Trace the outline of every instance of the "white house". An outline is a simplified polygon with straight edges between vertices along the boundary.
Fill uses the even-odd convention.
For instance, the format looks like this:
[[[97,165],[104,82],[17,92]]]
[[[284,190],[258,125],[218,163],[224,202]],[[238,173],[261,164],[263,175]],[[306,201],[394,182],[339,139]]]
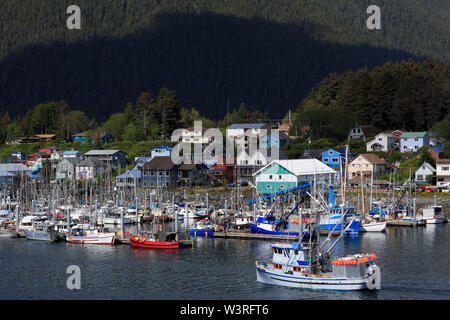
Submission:
[[[393,135],[385,133],[379,133],[370,141],[366,143],[366,149],[368,152],[375,151],[385,151],[385,152],[389,151],[394,150],[395,142],[395,138]]]
[[[415,152],[423,146],[428,145],[430,145],[430,137],[428,133],[426,132],[406,132],[401,135],[400,139],[400,152],[404,153],[407,152]]]
[[[255,181],[257,192],[261,194],[269,194],[288,189],[307,183],[316,183],[316,185],[322,184],[327,186],[334,183],[337,178],[337,172],[320,161],[316,159],[293,159],[289,160],[274,160],[253,174]]]
[[[436,162],[436,182],[437,186],[447,185],[450,184],[450,159],[438,159]]]
[[[431,175],[434,175],[436,171],[429,163],[425,162],[415,171],[415,179],[416,183],[419,182],[425,182],[427,181],[427,177]]]

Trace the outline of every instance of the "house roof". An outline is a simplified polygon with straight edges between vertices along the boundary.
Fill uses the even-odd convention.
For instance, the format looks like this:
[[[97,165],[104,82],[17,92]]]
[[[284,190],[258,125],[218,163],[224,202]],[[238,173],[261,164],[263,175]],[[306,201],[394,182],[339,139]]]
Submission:
[[[141,177],[141,171],[137,169],[131,169],[133,170],[129,170],[123,174],[116,177],[117,180],[117,178],[121,179],[125,179],[129,178],[134,179],[140,179]]]
[[[6,164],[0,164],[0,171],[17,172],[22,172],[31,171],[31,169],[24,165],[20,163],[8,163]]]
[[[74,155],[81,154],[81,152],[79,151],[72,150],[70,151],[66,151],[62,154],[65,155]]]
[[[438,159],[437,161],[436,159],[436,164],[450,164],[450,159]]]
[[[292,173],[297,176],[302,175],[321,174],[328,173],[332,174],[336,174],[336,171],[331,168],[320,161],[316,159],[293,159],[289,160],[275,160],[265,166],[253,174],[254,176],[260,173],[268,167],[275,163],[279,165]]]
[[[207,169],[206,165],[202,164],[204,163],[199,164],[195,164],[193,163],[187,164],[183,163],[178,169],[179,170],[192,170],[196,167],[201,167],[199,168]]]
[[[374,164],[386,164],[386,161],[382,159],[381,159],[374,154],[372,153],[366,153],[364,154],[360,154],[360,156],[364,157],[369,163]]]
[[[428,133],[425,131],[423,132],[406,132],[401,135],[401,138],[422,138]]]
[[[120,150],[117,149],[113,150],[91,150],[85,153],[85,156],[105,156],[112,155],[117,154],[115,153],[122,151]]]
[[[33,135],[32,137],[41,138],[45,139],[48,138],[52,138],[56,137],[56,134],[35,134],[37,135]]]
[[[433,172],[435,172],[436,171],[434,167],[429,164],[428,162],[425,162],[419,166],[416,171],[416,172],[422,168],[424,166],[426,167]]]
[[[172,161],[171,157],[167,156],[158,156],[160,157],[155,157],[150,160],[143,165],[143,168],[149,170],[169,170],[173,169],[176,165]]]
[[[268,128],[268,126],[264,123],[244,123],[240,124],[233,124],[228,127],[228,129],[257,129]]]

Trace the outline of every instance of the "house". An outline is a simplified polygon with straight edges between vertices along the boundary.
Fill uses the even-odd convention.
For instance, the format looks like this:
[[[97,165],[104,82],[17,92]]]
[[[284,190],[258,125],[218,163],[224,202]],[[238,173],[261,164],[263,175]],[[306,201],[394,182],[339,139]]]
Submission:
[[[327,186],[331,184],[335,183],[337,174],[336,171],[316,159],[296,159],[292,160],[274,160],[253,174],[254,176],[257,192],[260,194],[269,194],[285,190],[308,183],[314,183]]]
[[[81,159],[83,158],[83,154],[79,151],[71,150],[69,151],[65,151],[63,154],[63,158],[72,159]]]
[[[142,174],[141,170],[137,169],[131,169],[133,170],[129,170],[123,174],[118,176],[115,178],[116,184],[116,186],[121,187],[141,187],[141,180]]]
[[[330,148],[331,149],[326,150],[321,153],[321,159],[322,163],[323,163],[331,168],[336,170],[340,170],[342,163],[342,169],[345,169],[346,149],[347,148],[338,148],[334,149]],[[348,163],[349,162],[351,162],[355,156],[349,149],[347,156]]]
[[[367,141],[377,135],[379,131],[376,127],[369,125],[357,125],[357,124],[352,128],[351,129],[348,137],[349,139],[362,140]]]
[[[7,172],[20,176],[26,174],[31,174],[31,168],[29,168],[26,166],[20,163],[3,163],[1,164],[0,165],[0,172]]]
[[[191,127],[183,130],[178,140],[179,142],[192,143],[208,144],[212,141],[212,137],[208,137],[204,136],[205,131],[209,129],[201,127],[198,128],[196,127]]]
[[[209,171],[209,173],[215,177],[218,183],[229,183],[233,182],[233,169],[235,165],[235,159],[231,158],[227,159],[228,158],[223,158],[222,161],[216,161],[214,165]]]
[[[65,157],[67,158],[63,158],[57,165],[56,168],[55,179],[58,180],[67,180],[67,179],[71,180],[76,178],[76,165],[82,161],[81,158],[71,158]]]
[[[208,168],[203,164],[193,164],[195,163],[188,164],[182,163],[178,168],[178,177],[181,185],[190,187],[196,185],[206,185],[208,181]]]
[[[171,157],[165,156],[153,157],[150,161],[149,161],[144,164],[142,168],[142,185],[146,188],[176,187],[179,176],[178,167],[180,166],[173,163]]]
[[[128,165],[128,162],[126,153],[120,150],[90,150],[84,154],[85,159],[86,158],[90,158],[95,159],[102,161],[110,166],[115,167],[120,167],[118,166],[124,167]]]
[[[55,162],[58,162],[63,159],[63,157],[64,151],[61,151],[60,150],[52,152],[51,156],[50,157],[51,160]]]
[[[426,150],[430,153],[431,157],[432,157],[436,160],[440,158],[440,154],[443,152],[444,148],[442,147],[431,147]],[[420,158],[422,156],[422,152],[421,152],[416,155],[416,158]]]
[[[75,169],[75,179],[80,180],[89,179],[87,180],[95,179],[98,177],[103,177],[110,173],[110,166],[106,163],[95,158],[90,158],[90,157],[83,160],[76,164]]]
[[[409,152],[415,152],[423,146],[428,145],[429,147],[430,143],[430,137],[428,133],[426,132],[406,132],[401,135],[400,153],[401,151],[402,153]]]
[[[22,163],[26,161],[26,155],[24,153],[20,152],[13,152],[8,158],[8,162],[11,163]]]
[[[264,134],[262,133],[259,138],[260,140],[259,144],[261,148],[268,148],[275,147],[279,148],[285,146],[286,144],[287,143],[291,141],[291,139],[286,133],[278,131],[276,136],[274,130],[271,130],[270,134]]]
[[[257,137],[261,137],[267,133],[268,126],[264,123],[245,123],[243,124],[234,124],[230,125],[227,129],[227,138],[237,146],[241,148],[249,148],[248,141],[249,136]]]
[[[86,143],[90,143],[92,144],[96,139],[102,145],[108,143],[110,143],[114,141],[114,137],[110,134],[105,132],[103,133],[85,131],[75,134],[72,136],[73,142],[77,142],[80,144]]]
[[[447,185],[450,184],[450,159],[440,159],[436,161],[436,182],[437,186]]]
[[[387,152],[395,149],[395,138],[393,135],[385,133],[379,133],[370,141],[366,143],[366,149],[368,152],[379,151],[383,151]]]
[[[158,147],[152,148],[151,153],[151,158],[158,156],[166,156],[170,157],[172,152],[173,148],[168,146],[162,146]]]
[[[348,175],[349,179],[362,175],[363,176],[369,178],[374,174],[374,179],[380,176],[387,174],[388,168],[387,164],[384,160],[379,158],[375,154],[369,153],[361,154],[352,161],[348,166]]]
[[[260,149],[253,151],[241,150],[241,151],[236,158],[236,164],[233,170],[233,175],[237,182],[245,181],[249,183],[253,183],[254,179],[253,174],[263,167],[268,164],[273,160],[287,159],[287,157],[281,149],[275,148],[267,149],[267,155]],[[274,155],[278,154],[278,158]],[[276,157],[274,158],[272,156]]]
[[[431,175],[432,177],[436,172],[435,168],[428,163],[426,162],[425,162],[415,170],[415,180],[416,184],[428,183],[427,182],[427,177]]]

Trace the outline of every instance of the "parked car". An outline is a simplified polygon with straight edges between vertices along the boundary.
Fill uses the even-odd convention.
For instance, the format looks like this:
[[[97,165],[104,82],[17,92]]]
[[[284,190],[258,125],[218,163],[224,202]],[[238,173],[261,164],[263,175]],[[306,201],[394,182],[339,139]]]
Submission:
[[[426,188],[423,186],[420,186],[416,187],[416,192],[424,192]]]
[[[430,187],[426,187],[428,188],[425,188],[424,192],[428,193],[433,192],[434,192],[434,189]]]

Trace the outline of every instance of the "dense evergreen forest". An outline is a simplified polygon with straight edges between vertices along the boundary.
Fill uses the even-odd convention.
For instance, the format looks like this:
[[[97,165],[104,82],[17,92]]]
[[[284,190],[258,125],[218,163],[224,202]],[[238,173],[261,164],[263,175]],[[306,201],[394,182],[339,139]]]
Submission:
[[[190,110],[194,107],[202,116],[215,120],[224,119],[228,105],[231,110],[239,109],[243,101],[249,111],[260,111],[273,117],[283,117],[289,109],[294,110],[319,82],[331,74],[341,74],[363,68],[370,70],[389,61],[398,62],[405,60],[423,61],[428,58],[438,61],[447,61],[449,57],[448,28],[450,5],[447,0],[422,1],[418,0],[376,1],[382,11],[382,30],[370,30],[366,29],[367,9],[371,1],[349,0],[229,0],[120,0],[106,1],[78,0],[82,15],[82,29],[69,31],[66,27],[66,9],[73,2],[65,0],[0,0],[0,113],[8,111],[10,117],[25,116],[27,111],[42,103],[65,100],[72,110],[83,111],[89,119],[93,118],[101,122],[108,120],[111,114],[122,112],[128,103],[135,103],[142,92],[158,93],[162,87],[175,91],[181,107]]]
[[[294,124],[291,129],[291,134],[296,132],[315,139],[331,137],[341,140],[346,138],[351,127],[356,123],[363,125],[372,125],[381,130],[396,129],[410,131],[422,131],[429,130],[436,123],[446,118],[450,113],[450,63],[435,63],[428,60],[422,63],[410,61],[394,64],[390,62],[371,70],[363,69],[336,74],[332,74],[320,82],[302,102],[294,115]]]

